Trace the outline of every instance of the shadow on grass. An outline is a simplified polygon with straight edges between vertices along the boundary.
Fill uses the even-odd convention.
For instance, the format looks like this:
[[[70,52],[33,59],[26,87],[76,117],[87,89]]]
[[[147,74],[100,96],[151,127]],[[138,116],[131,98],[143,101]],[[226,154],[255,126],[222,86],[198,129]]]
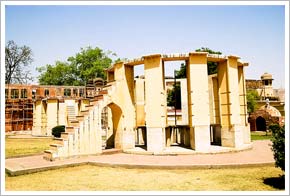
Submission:
[[[274,188],[282,190],[286,189],[285,188],[285,175],[282,175],[278,177],[274,177],[266,178],[264,180],[264,184],[266,184],[273,187]]]

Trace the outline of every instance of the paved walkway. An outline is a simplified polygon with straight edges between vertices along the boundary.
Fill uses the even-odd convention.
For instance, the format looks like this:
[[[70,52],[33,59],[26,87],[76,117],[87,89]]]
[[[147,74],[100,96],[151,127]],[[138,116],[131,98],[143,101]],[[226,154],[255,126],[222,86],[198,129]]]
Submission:
[[[43,155],[27,156],[28,157],[6,159],[5,164],[6,172],[12,175],[18,175],[47,170],[71,166],[76,165],[89,164],[101,166],[126,167],[129,168],[161,168],[168,169],[173,168],[177,169],[194,168],[210,168],[233,167],[241,167],[265,165],[274,165],[273,153],[271,150],[271,142],[268,140],[263,140],[261,141],[254,141],[252,150],[248,150],[237,152],[214,154],[173,155],[154,155],[142,155],[119,153],[118,154],[102,155],[97,156],[93,155],[50,162],[43,159]]]

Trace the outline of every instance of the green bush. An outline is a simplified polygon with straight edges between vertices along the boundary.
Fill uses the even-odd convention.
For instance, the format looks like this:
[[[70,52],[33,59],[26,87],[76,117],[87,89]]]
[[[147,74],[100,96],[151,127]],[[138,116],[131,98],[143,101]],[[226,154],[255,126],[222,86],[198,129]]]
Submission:
[[[280,167],[284,172],[285,170],[285,126],[281,127],[277,124],[273,124],[269,126],[269,128],[272,132],[272,138],[271,140],[273,144],[272,145],[272,151],[274,152],[274,156],[275,162],[276,167]]]
[[[56,126],[52,128],[52,134],[55,138],[56,137],[60,138],[61,136],[61,132],[65,132],[65,126],[63,125],[58,125],[60,126]]]

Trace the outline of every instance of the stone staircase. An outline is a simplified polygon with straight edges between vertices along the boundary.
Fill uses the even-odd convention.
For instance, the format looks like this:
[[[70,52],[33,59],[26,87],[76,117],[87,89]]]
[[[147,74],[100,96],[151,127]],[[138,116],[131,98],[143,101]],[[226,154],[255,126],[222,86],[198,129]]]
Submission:
[[[68,123],[72,122],[70,121],[75,121],[76,120],[75,107],[73,105],[69,105],[68,104],[67,109]]]
[[[79,116],[69,117],[68,126],[65,127],[65,132],[62,132],[60,138],[54,138],[54,144],[50,144],[50,149],[44,151],[44,159],[51,161],[58,159],[62,159],[70,157],[75,157],[83,155],[94,154],[101,154],[103,146],[102,135],[103,131],[101,125],[101,114],[102,108],[106,106],[110,102],[111,96],[116,87],[113,83],[112,85],[106,86],[103,90],[99,91],[97,95],[90,99],[90,104],[86,106],[86,110],[81,111]],[[69,113],[73,115],[73,112]]]

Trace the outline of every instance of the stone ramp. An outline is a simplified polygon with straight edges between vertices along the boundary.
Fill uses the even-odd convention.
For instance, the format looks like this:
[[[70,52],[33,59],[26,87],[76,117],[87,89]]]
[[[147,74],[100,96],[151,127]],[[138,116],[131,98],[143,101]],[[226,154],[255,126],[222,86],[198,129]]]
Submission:
[[[240,167],[244,167],[266,165],[274,165],[275,162],[273,157],[273,153],[271,150],[271,143],[269,140],[257,141],[253,142],[253,148],[250,150],[236,152],[217,154],[205,154],[183,155],[174,155],[160,156],[128,154],[123,153],[102,155],[93,155],[67,159],[54,161],[53,162],[44,160],[42,155],[30,156],[19,158],[5,159],[5,168],[7,173],[13,176],[36,172],[41,171],[85,164],[89,164],[101,166],[126,167],[127,168],[153,168],[176,169],[184,169],[189,168],[193,169],[204,168]]]

